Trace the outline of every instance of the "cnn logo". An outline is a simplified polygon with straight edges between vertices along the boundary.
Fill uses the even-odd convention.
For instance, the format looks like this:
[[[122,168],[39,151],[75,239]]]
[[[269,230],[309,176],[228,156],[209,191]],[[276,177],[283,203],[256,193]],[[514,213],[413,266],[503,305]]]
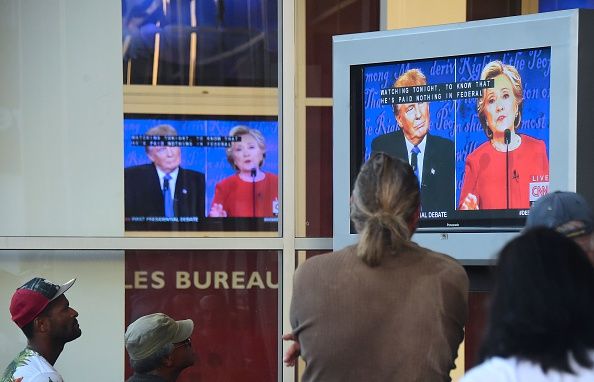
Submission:
[[[532,182],[534,183],[530,183],[530,201],[532,202],[537,200],[541,197],[549,193],[549,182]]]

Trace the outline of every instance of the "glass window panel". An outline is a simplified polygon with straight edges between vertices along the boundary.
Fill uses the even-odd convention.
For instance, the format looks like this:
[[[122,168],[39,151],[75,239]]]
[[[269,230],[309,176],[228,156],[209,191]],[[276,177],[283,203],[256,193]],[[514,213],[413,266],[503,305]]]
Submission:
[[[479,359],[478,354],[480,346],[487,324],[489,292],[481,291],[470,291],[468,300],[469,310],[467,323],[465,327],[465,338],[464,342],[465,346],[464,350],[465,366],[465,370],[468,370],[478,364]]]
[[[276,87],[278,55],[277,42],[277,0],[250,0],[230,2],[216,1],[176,0],[167,1],[155,0],[144,1],[132,0],[122,0],[123,34],[123,61],[124,83],[133,84],[186,85],[221,86]]]
[[[521,0],[506,0],[493,2],[476,0],[467,0],[467,21],[478,20],[502,17],[520,15],[522,2]]]
[[[306,114],[306,237],[332,237],[332,210],[333,206],[332,193],[333,185],[332,176],[332,107],[306,107]]]
[[[464,354],[464,365],[466,371],[478,364],[478,353],[483,336],[487,326],[489,306],[489,299],[494,286],[493,276],[495,266],[464,266],[470,280],[470,289],[468,301],[468,316],[467,323],[465,327]]]
[[[279,176],[278,79],[278,0],[249,0],[236,2],[185,0],[122,0],[123,36],[123,61],[124,87],[124,147],[125,231],[128,236],[252,236],[271,237],[279,235],[278,217],[281,213]]]
[[[162,312],[177,320],[191,318],[196,325],[191,339],[193,348],[200,360],[180,374],[177,382],[204,381],[277,381],[278,333],[278,252],[271,251],[126,251],[125,261],[126,309],[126,325],[143,315],[158,312]],[[126,360],[126,379],[132,372]]]
[[[332,35],[373,31],[379,30],[379,0],[307,0],[306,5],[306,62],[306,91],[307,97],[332,97]]]

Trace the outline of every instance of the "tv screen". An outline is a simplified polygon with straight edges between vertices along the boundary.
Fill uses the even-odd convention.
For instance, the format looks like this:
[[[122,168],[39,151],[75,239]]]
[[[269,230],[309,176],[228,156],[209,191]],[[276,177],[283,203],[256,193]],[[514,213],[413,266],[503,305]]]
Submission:
[[[449,229],[464,230],[518,229],[523,226],[531,204],[549,191],[549,147],[551,47],[534,48],[411,60],[351,65],[351,190],[361,164],[374,152],[384,152],[410,163],[419,179],[421,195],[420,229],[437,230]]]
[[[278,217],[280,209],[278,174],[278,123],[276,117],[255,117],[186,115],[126,114],[124,120],[124,187],[125,231],[254,231],[273,232],[278,231]]]

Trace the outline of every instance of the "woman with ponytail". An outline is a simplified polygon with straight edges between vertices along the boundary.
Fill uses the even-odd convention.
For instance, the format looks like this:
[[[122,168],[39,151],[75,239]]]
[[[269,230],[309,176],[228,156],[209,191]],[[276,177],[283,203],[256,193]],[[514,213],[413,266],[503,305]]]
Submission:
[[[293,331],[284,338],[298,341],[291,349],[299,349],[306,364],[302,381],[449,381],[459,345],[463,338],[463,329],[467,312],[468,279],[464,270],[454,259],[419,246],[410,240],[418,223],[420,200],[418,181],[408,163],[377,152],[363,165],[357,178],[351,199],[351,218],[359,234],[359,243],[339,251],[311,258],[299,267],[295,276],[290,316]],[[294,355],[286,354],[285,363],[294,364]]]

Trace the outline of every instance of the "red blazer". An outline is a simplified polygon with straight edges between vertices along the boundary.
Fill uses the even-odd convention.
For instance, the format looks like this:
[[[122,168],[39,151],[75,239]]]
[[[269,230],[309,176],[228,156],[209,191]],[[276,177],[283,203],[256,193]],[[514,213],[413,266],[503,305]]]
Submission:
[[[254,183],[241,180],[237,174],[226,178],[216,184],[215,193],[213,200],[213,204],[218,203],[223,205],[223,209],[227,212],[227,217],[273,217],[278,215],[278,207],[275,215],[273,208],[273,204],[278,202],[278,177],[271,173],[265,172],[265,179]],[[254,213],[254,199],[255,201],[255,216]]]
[[[506,209],[506,153],[495,150],[489,141],[484,143],[472,152],[466,159],[464,178],[459,201],[459,207],[469,192],[478,197],[479,209]],[[509,191],[510,199],[509,204],[511,209],[530,209],[530,197],[529,192],[531,183],[549,180],[549,164],[544,141],[536,139],[526,135],[521,135],[522,141],[518,148],[509,152]]]

